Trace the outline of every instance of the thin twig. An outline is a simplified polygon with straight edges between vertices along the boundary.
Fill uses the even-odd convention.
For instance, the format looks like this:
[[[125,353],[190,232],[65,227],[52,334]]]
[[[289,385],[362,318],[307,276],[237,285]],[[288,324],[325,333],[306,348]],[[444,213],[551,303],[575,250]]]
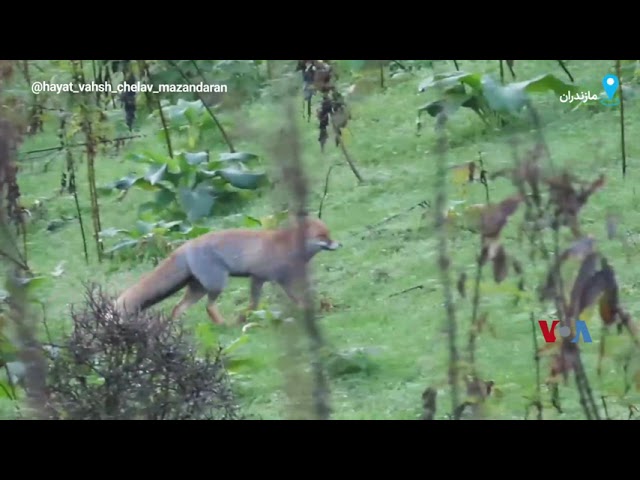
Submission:
[[[626,175],[627,164],[626,161],[626,154],[624,116],[624,103],[622,87],[621,66],[621,61],[616,59],[616,68],[619,84],[620,110],[620,135],[621,141],[622,163],[622,169],[623,179]]]
[[[482,275],[483,265],[481,260],[481,256],[478,256],[476,263],[476,273],[474,281],[474,292],[472,302],[472,308],[471,325],[468,342],[468,360],[471,367],[471,373],[474,377],[476,375],[475,368],[475,348],[478,332],[478,315],[480,299],[480,286]]]
[[[342,152],[352,171],[360,183],[363,183],[364,181],[355,164],[347,150],[345,145],[340,135],[337,140],[340,146]],[[331,120],[335,130],[336,128],[332,118]]]
[[[297,236],[298,253],[295,264],[296,270],[294,276],[295,286],[302,304],[304,315],[303,324],[310,342],[311,368],[313,379],[313,413],[315,418],[325,420],[330,418],[329,389],[321,359],[324,341],[315,316],[307,269],[306,254],[306,236],[305,229],[306,217],[307,183],[303,171],[299,139],[299,133],[296,126],[294,108],[291,102],[287,102],[287,131],[283,138],[287,145],[289,164],[284,166],[283,176],[291,189],[298,223]]]
[[[574,83],[576,82],[568,69],[562,60],[557,60],[557,61],[561,67],[568,76],[571,82]]]
[[[42,153],[46,152],[59,151],[65,148],[86,147],[88,142],[82,142],[69,145],[61,145],[54,147],[50,147],[38,149],[30,150],[22,153],[22,155],[31,155],[37,153]],[[143,138],[147,135],[130,135],[132,136],[119,137],[111,139],[96,139],[94,143],[98,144],[115,142],[137,138]]]
[[[23,269],[27,270],[28,268],[27,264],[21,259],[17,259],[13,257],[5,252],[1,250],[0,251],[0,256],[6,258],[10,261],[18,266]]]
[[[482,152],[477,152],[479,153],[480,175],[480,182],[484,187],[486,200],[487,206],[490,202],[490,195],[487,176],[488,173],[484,165],[484,161],[482,157]]]
[[[397,65],[402,69],[408,73],[412,74],[410,75],[416,75],[414,74],[416,73],[409,69],[399,61],[395,60],[392,60],[391,62]]]
[[[601,396],[601,400],[605,414],[605,419],[609,420],[610,418],[607,405],[606,398],[605,396]]]
[[[537,420],[543,420],[542,396],[541,389],[541,371],[539,350],[534,313],[533,310],[530,314],[530,319],[532,330],[532,336],[534,353],[535,371],[536,391],[534,400],[532,403],[537,409]]]
[[[455,417],[459,404],[458,365],[457,328],[450,274],[450,266],[451,260],[448,253],[448,234],[445,222],[444,212],[447,201],[447,166],[446,159],[447,141],[445,135],[444,128],[440,128],[437,143],[438,150],[436,183],[435,228],[439,238],[438,243],[438,263],[443,291],[447,322],[449,361],[448,381],[451,391],[451,414]]]
[[[326,175],[323,193],[320,203],[318,211],[318,218],[322,219],[322,214],[324,202],[328,194],[328,192],[330,176],[332,170],[335,166],[339,166],[339,164],[334,164],[329,167]]]
[[[164,114],[163,108],[159,96],[157,94],[155,99],[157,104],[159,114],[164,131],[168,154],[170,158],[173,158],[173,151],[170,133]]]
[[[408,208],[403,211],[384,218],[384,219],[372,225],[368,225],[366,231],[358,234],[359,235],[370,232],[393,220],[409,213],[415,209],[419,207],[426,208],[430,207],[430,203],[428,200],[424,200]]]
[[[407,293],[417,290],[422,289],[424,289],[424,285],[420,284],[422,285],[417,285],[389,295],[388,298],[390,298]],[[434,291],[436,289],[430,289],[430,291]]]

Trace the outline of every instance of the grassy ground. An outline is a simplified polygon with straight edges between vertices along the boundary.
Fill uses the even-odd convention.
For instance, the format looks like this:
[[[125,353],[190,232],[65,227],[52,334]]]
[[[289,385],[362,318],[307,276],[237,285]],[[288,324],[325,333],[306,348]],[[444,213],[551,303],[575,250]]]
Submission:
[[[416,135],[415,110],[429,99],[417,95],[417,85],[430,71],[393,82],[385,91],[373,91],[354,103],[347,145],[367,182],[360,186],[346,166],[335,167],[323,215],[335,238],[345,244],[341,250],[319,254],[314,261],[314,280],[318,292],[334,306],[321,314],[321,327],[328,343],[338,353],[365,349],[371,368],[333,374],[330,383],[334,419],[415,419],[421,415],[421,393],[429,384],[439,389],[439,417],[449,405],[446,381],[447,353],[443,299],[436,262],[437,240],[432,229],[433,209],[416,208],[368,234],[365,228],[427,199],[432,204],[436,187],[433,120],[425,117],[421,136]],[[592,199],[582,217],[589,232],[604,242],[601,247],[618,271],[622,300],[634,316],[640,308],[636,296],[637,284],[632,265],[638,255],[633,241],[639,234],[635,187],[638,154],[635,140],[640,118],[631,104],[625,109],[630,169],[626,180],[621,177],[618,108],[590,111],[584,107],[572,112],[552,94],[540,94],[534,99],[543,119],[546,137],[555,162],[592,181],[600,171],[607,175],[608,185]],[[487,417],[501,419],[522,419],[529,395],[533,395],[535,374],[528,306],[513,306],[514,277],[509,277],[503,287],[496,287],[488,274],[484,276],[482,309],[487,311],[496,335],[484,333],[479,338],[477,360],[482,377],[495,382],[494,394],[488,402]],[[30,265],[39,272],[50,273],[64,260],[64,273],[45,290],[50,324],[62,326],[70,304],[82,300],[82,281],[100,282],[114,295],[152,267],[148,264],[127,267],[111,272],[109,263],[85,265],[78,228],[73,222],[51,233],[42,227],[50,220],[74,213],[73,199],[66,197],[47,202],[48,215],[30,235]],[[246,412],[269,419],[286,417],[283,376],[278,366],[283,350],[278,328],[251,329],[249,343],[242,348],[256,362],[238,378],[237,389]],[[480,150],[490,172],[508,166],[512,160],[508,133],[485,132],[482,124],[472,112],[458,112],[449,124],[450,165],[477,159]],[[595,342],[582,348],[596,395],[607,395],[610,414],[621,419],[638,397],[634,391],[622,398],[622,372],[613,355],[607,358],[601,380],[594,373],[600,338],[599,320],[596,316],[588,323]],[[317,142],[317,120],[309,124],[303,121],[304,153],[312,188],[311,211],[317,210],[329,164],[342,161],[341,152],[329,142],[324,157]],[[255,136],[238,133],[238,149],[262,151],[274,119],[281,115],[278,105],[266,100],[255,103],[236,115]],[[20,186],[26,199],[52,197],[58,188],[64,159],[59,155],[44,174],[40,168],[25,167]],[[102,200],[103,227],[128,228],[135,222],[137,205],[149,198],[142,192],[132,192],[124,201]],[[472,279],[478,238],[466,230],[453,231],[451,245],[454,280],[464,270]],[[578,83],[593,92],[600,92],[602,75],[611,72],[612,61],[572,61],[569,66]],[[184,319],[200,333],[228,342],[240,336],[239,326],[213,327],[206,316],[203,303],[189,311]],[[248,300],[248,283],[235,279],[222,297],[220,309],[230,322]],[[123,161],[122,155],[98,158],[98,181],[102,184],[141,167]],[[564,415],[550,408],[548,391],[544,388],[545,418],[583,418],[572,384],[562,389]],[[565,75],[554,61],[522,61],[515,66],[520,80],[551,71],[563,79]],[[605,242],[604,217],[611,209],[621,218],[621,233],[631,239],[626,247],[619,241]],[[449,187],[450,199],[484,203],[484,189],[475,183],[465,191],[452,183]],[[456,295],[456,309],[460,327],[460,346],[466,345],[471,305]],[[55,126],[48,126],[48,132],[23,144],[22,151],[55,144]],[[531,261],[525,248],[518,248],[513,229],[509,229],[507,244],[527,267]],[[491,199],[501,199],[513,192],[506,180],[491,184]],[[251,205],[246,213],[258,215],[272,212],[274,204],[267,198]],[[86,224],[90,224],[85,167],[79,174]],[[497,62],[462,62],[467,70],[497,70]],[[627,349],[629,341],[623,336],[611,342],[611,352]],[[553,311],[534,305],[537,317],[552,320]],[[530,264],[531,282],[539,281],[543,270]],[[264,303],[274,302],[276,290],[267,286]],[[145,147],[145,139],[131,143],[128,149]],[[170,309],[176,299],[172,298],[157,308]],[[440,62],[435,65],[440,72],[449,68]],[[419,284],[422,288],[394,295]],[[142,131],[157,127],[146,122]],[[526,141],[526,130],[517,132]]]

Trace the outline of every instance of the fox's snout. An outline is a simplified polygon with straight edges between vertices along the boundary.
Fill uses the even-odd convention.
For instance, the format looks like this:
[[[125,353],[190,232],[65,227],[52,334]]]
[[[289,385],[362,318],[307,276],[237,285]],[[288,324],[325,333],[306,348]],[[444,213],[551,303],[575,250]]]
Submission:
[[[332,251],[337,249],[342,246],[340,242],[330,240],[320,239],[317,238],[309,242],[310,245],[313,245],[313,248]]]
[[[312,220],[307,220],[307,232],[308,244],[317,251],[320,250],[327,250],[332,251],[342,247],[341,243],[332,239],[331,238],[329,230],[325,224],[320,219],[314,219]]]
[[[324,250],[331,250],[329,251],[335,250],[341,247],[342,245],[340,242],[334,241],[330,239],[325,239],[319,238],[321,239],[316,239],[315,242],[317,246]]]
[[[342,246],[340,242],[335,241],[331,241],[329,242],[323,242],[323,248],[326,250],[335,250],[341,247]]]

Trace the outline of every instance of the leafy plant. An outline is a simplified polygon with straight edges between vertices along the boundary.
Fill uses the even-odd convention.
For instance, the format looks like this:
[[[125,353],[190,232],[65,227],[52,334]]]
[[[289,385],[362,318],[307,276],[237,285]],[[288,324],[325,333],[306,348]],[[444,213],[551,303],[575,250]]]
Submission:
[[[215,203],[242,196],[237,190],[255,190],[266,184],[266,174],[249,170],[246,164],[258,156],[243,151],[232,154],[221,153],[217,160],[210,160],[208,152],[181,152],[174,158],[148,151],[129,155],[130,159],[150,166],[144,175],[131,175],[120,179],[102,188],[100,192],[107,194],[117,190],[125,192],[134,187],[147,191],[157,192],[154,200],[141,205],[142,210],[150,209],[163,216],[167,220],[187,220],[192,223],[214,213]]]
[[[424,105],[418,109],[417,123],[418,131],[421,127],[421,116],[425,111],[432,117],[441,119],[445,121],[461,108],[467,108],[475,112],[485,124],[494,126],[501,125],[505,119],[519,114],[528,103],[530,94],[552,92],[558,95],[577,91],[579,87],[560,80],[557,76],[547,73],[528,80],[508,84],[503,86],[498,83],[489,75],[459,71],[446,73],[434,74],[420,83],[418,88],[419,94],[436,89],[441,97]]]
[[[186,221],[193,224],[206,217],[220,213],[218,207],[248,198],[247,192],[257,190],[268,182],[265,173],[249,169],[248,165],[258,160],[258,155],[247,152],[220,153],[217,159],[211,159],[209,151],[175,151],[173,157],[148,150],[129,154],[129,159],[149,166],[144,175],[132,175],[121,178],[101,188],[101,193],[108,194],[118,190],[122,193],[122,198],[132,187],[155,193],[155,199],[140,206],[140,212],[150,212],[166,221]],[[200,101],[192,102],[178,101],[178,104],[165,107],[170,130],[187,131],[189,149],[195,148],[200,141],[202,130],[212,127],[212,120]]]

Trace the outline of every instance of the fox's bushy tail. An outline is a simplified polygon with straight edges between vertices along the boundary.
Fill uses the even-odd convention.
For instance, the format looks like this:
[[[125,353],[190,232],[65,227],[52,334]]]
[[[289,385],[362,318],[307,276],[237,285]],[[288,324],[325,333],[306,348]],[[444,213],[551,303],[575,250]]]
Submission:
[[[132,314],[146,309],[160,302],[185,287],[190,280],[192,276],[185,256],[178,254],[170,257],[161,262],[156,268],[122,293],[116,301],[116,309],[122,314],[126,312]]]

